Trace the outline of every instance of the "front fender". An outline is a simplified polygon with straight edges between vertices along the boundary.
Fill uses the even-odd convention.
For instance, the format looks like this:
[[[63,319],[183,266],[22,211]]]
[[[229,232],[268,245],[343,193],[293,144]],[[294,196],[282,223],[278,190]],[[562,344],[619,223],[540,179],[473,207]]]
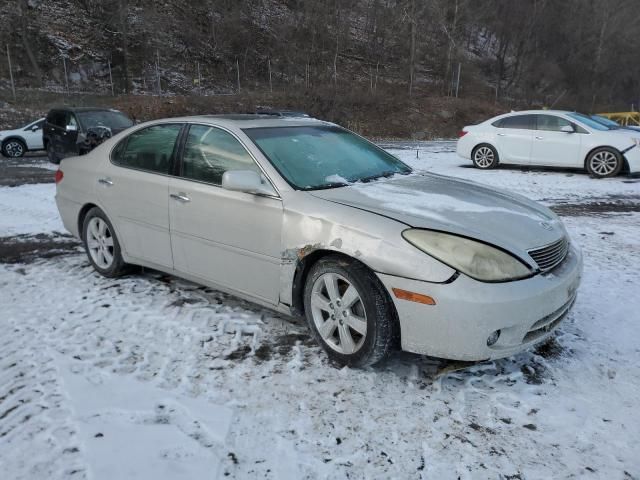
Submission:
[[[430,257],[411,245],[402,238],[401,233],[408,225],[388,217],[314,197],[304,192],[298,191],[288,193],[283,197],[284,213],[282,236],[281,302],[291,305],[293,285],[296,269],[303,259],[317,250],[333,251],[359,260],[375,272],[438,283],[445,283],[456,273],[454,269]]]

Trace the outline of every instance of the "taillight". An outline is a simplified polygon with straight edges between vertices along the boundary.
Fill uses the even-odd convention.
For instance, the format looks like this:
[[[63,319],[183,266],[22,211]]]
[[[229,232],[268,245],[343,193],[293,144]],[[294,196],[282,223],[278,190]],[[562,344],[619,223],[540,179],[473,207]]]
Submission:
[[[57,184],[61,182],[63,178],[64,175],[62,170],[58,169],[55,173],[55,183]]]
[[[468,132],[464,130],[462,130],[458,132],[458,137],[461,138],[467,134]]]

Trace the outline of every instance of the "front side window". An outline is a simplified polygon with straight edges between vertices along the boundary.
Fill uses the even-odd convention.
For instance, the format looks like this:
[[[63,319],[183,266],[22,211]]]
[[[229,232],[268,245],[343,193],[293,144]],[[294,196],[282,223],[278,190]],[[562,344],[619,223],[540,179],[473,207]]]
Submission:
[[[237,170],[250,170],[260,174],[261,171],[242,144],[231,134],[216,127],[201,125],[191,125],[189,131],[185,145],[182,166],[182,177],[217,185],[222,185],[222,176],[226,171]]]
[[[150,171],[163,174],[168,174],[170,162],[174,153],[175,144],[182,126],[178,124],[164,124],[144,128],[133,133],[115,147],[112,153],[112,161],[117,165],[125,167]]]
[[[559,132],[562,131],[562,128],[568,126],[573,128],[572,124],[569,121],[557,116],[551,115],[537,115],[537,129],[544,131],[555,131]]]
[[[567,114],[568,116],[589,127],[594,130],[603,131],[611,130],[610,128],[592,119],[586,115],[574,112],[572,112]]]
[[[535,125],[534,120],[534,115],[516,115],[514,116],[508,117],[501,119],[497,125],[493,124],[499,128],[520,129],[528,129],[533,130]]]
[[[317,126],[306,126],[251,128],[243,130],[261,150],[283,177],[295,188],[303,190],[311,190],[344,186],[351,182],[368,181],[397,174],[407,174],[411,172],[410,167],[370,142],[339,127]]]

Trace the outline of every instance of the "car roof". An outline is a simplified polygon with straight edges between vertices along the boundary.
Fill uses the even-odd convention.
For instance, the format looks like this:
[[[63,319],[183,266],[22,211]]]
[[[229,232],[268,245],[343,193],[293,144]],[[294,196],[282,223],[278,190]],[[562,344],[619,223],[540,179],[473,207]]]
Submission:
[[[234,127],[244,129],[266,127],[282,127],[305,126],[316,125],[335,126],[331,123],[306,116],[278,116],[270,114],[225,114],[223,115],[208,115],[190,116],[160,119],[152,121],[146,123],[150,124],[158,122],[179,122],[202,123],[209,123],[222,126]]]
[[[113,108],[99,107],[85,107],[65,106],[60,107],[55,107],[50,110],[53,111],[68,111],[77,113],[81,112],[100,111],[107,111],[123,113],[121,111]]]
[[[547,110],[539,109],[537,110],[531,110],[515,111],[511,111],[502,115],[511,115],[532,114],[560,114],[565,115],[571,113],[576,113],[564,110]]]

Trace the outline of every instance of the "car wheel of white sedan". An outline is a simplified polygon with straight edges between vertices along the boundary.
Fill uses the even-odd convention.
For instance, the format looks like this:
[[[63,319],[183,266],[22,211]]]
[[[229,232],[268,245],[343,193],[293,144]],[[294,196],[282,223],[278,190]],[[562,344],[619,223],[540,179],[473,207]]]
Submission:
[[[603,148],[597,149],[590,154],[587,159],[587,170],[591,175],[599,178],[603,178],[615,176],[619,174],[623,165],[622,157],[620,153],[612,148]]]
[[[106,216],[99,208],[93,207],[86,215],[83,224],[83,240],[89,260],[93,267],[101,274],[108,277],[116,277],[122,275],[127,272],[129,266],[124,261],[121,255],[121,249],[113,228]]]
[[[313,266],[307,278],[304,293],[305,314],[313,335],[332,359],[340,364],[360,367],[374,364],[383,359],[391,349],[395,333],[395,311],[383,287],[373,273],[360,262],[332,256],[324,258]]]
[[[26,150],[26,145],[22,141],[18,140],[8,140],[2,147],[2,152],[4,156],[12,158],[16,158],[21,157],[25,154]]]
[[[486,144],[482,144],[475,148],[472,155],[473,162],[475,167],[482,169],[488,169],[495,168],[498,163],[498,155],[496,150],[491,146]]]

